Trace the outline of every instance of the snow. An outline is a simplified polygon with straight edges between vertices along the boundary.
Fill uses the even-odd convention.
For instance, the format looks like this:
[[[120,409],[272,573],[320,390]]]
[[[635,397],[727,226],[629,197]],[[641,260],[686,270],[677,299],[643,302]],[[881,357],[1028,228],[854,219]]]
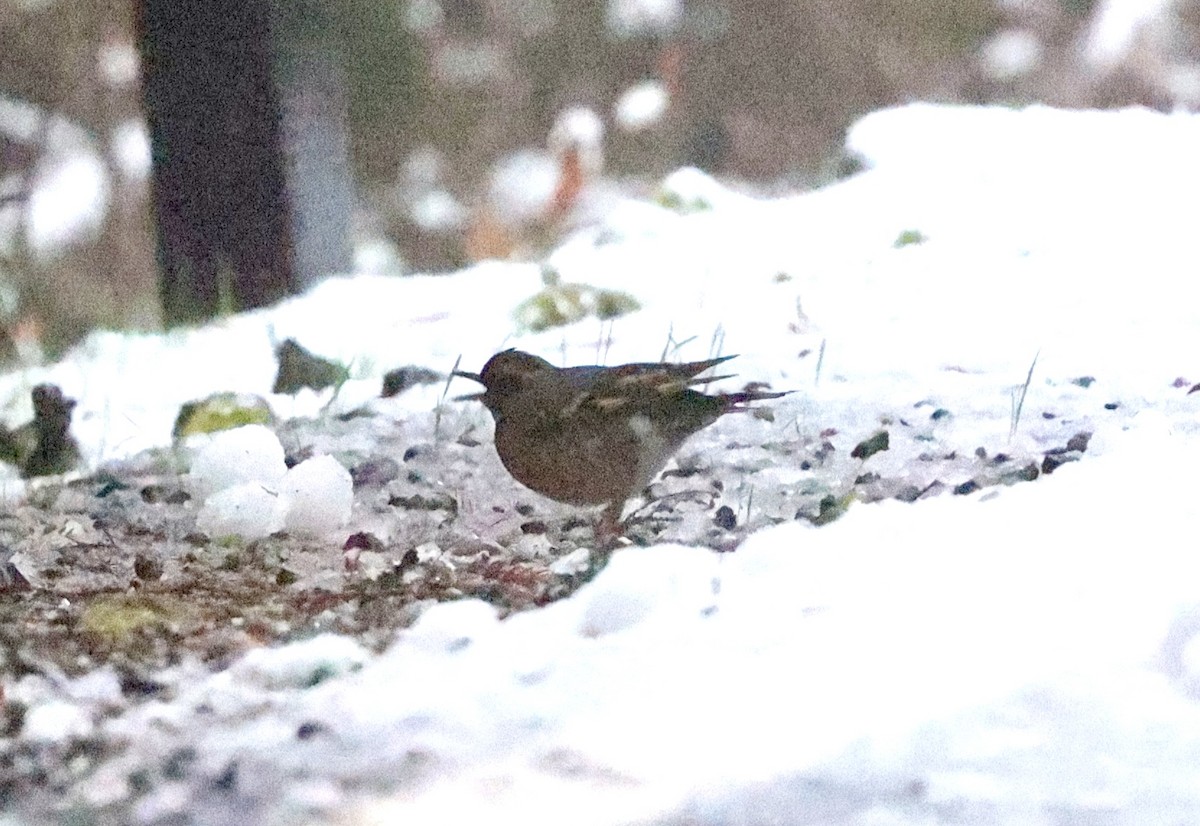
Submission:
[[[1103,0],[1092,24],[1085,50],[1086,56],[1093,64],[1106,68],[1115,64],[1132,50],[1142,29],[1161,20],[1174,4],[1167,0]]]
[[[69,245],[94,236],[101,225],[110,200],[111,190],[99,143],[85,128],[69,119],[11,97],[0,95],[0,132],[18,142],[40,147],[31,182],[31,194],[22,219],[27,223],[28,243],[39,256],[49,258],[59,254]],[[17,214],[9,209],[0,224],[0,249],[12,246],[17,230]],[[1,170],[0,183],[11,177],[10,170]]]
[[[236,760],[241,774],[281,794],[273,823],[338,809],[344,822],[424,822],[575,823],[1124,824],[1193,822],[1200,805],[1200,564],[1194,470],[1200,463],[1195,336],[1200,324],[1192,202],[1200,182],[1200,115],[912,106],[870,114],[852,129],[847,144],[868,162],[865,173],[812,193],[766,202],[727,192],[693,171],[663,184],[693,208],[679,212],[642,205],[566,242],[548,260],[564,279],[633,292],[644,309],[610,325],[591,320],[541,334],[516,334],[511,310],[542,286],[538,266],[488,263],[450,277],[335,278],[281,307],[166,336],[93,335],[64,363],[0,382],[3,393],[52,379],[80,400],[78,435],[93,460],[167,443],[177,404],[218,390],[264,393],[272,379],[271,342],[294,334],[311,351],[356,365],[330,411],[370,402],[382,371],[401,362],[476,369],[501,346],[517,346],[563,363],[704,357],[718,341],[742,377],[799,392],[774,404],[777,428],[836,429],[843,446],[870,435],[882,416],[926,402],[950,409],[957,443],[1039,449],[1082,429],[1095,434],[1084,457],[1035,482],[907,503],[857,504],[829,526],[792,522],[752,534],[733,554],[678,546],[621,549],[596,579],[565,600],[500,620],[492,606],[471,599],[431,606],[378,656],[328,635],[248,656],[227,671],[180,680],[174,701],[138,705],[101,725],[154,742],[183,731],[205,767]],[[442,389],[429,386],[387,402],[395,416],[430,417]],[[138,801],[146,820],[196,805],[170,785]],[[312,413],[329,398],[269,399],[279,415]],[[47,738],[82,722],[32,704]],[[1014,431],[1012,396],[1037,356],[1022,416]],[[758,423],[729,417],[717,426],[724,444]],[[315,720],[320,732],[298,741],[297,728]],[[796,482],[796,468],[779,468],[778,481]]]
[[[140,59],[135,46],[131,41],[110,34],[97,49],[96,62],[99,73],[108,86],[118,88],[128,86],[138,81],[140,74]]]
[[[559,175],[559,167],[554,157],[550,153],[529,149],[523,149],[502,158],[493,172],[489,194],[491,201],[497,204],[501,216],[507,220],[522,221],[531,221],[542,214],[554,191]]]
[[[398,665],[441,676],[434,685],[472,684],[471,697],[489,711],[469,743],[503,741],[484,764],[518,788],[528,773],[563,777],[538,763],[559,750],[579,754],[593,775],[574,792],[604,800],[604,771],[620,774],[630,786],[673,792],[697,822],[726,822],[718,813],[758,799],[749,822],[918,822],[953,805],[964,822],[1037,822],[1058,807],[1084,818],[1130,813],[1126,822],[1166,822],[1200,806],[1200,790],[1189,785],[1200,751],[1200,708],[1161,667],[1162,643],[1181,611],[1195,613],[1198,559],[1178,539],[1192,523],[1189,486],[1163,478],[1168,497],[1155,487],[1156,525],[1114,524],[1112,519],[1063,519],[1085,499],[1088,513],[1117,513],[1150,503],[1128,500],[1127,479],[1146,470],[1140,451],[1115,452],[1085,468],[985,501],[947,498],[930,502],[930,513],[895,502],[818,530],[791,525],[758,534],[732,555],[719,557],[694,549],[664,547],[618,555],[590,587],[542,612],[488,626],[464,603],[429,610],[393,653],[401,663],[368,665],[361,679],[386,684]],[[405,716],[446,715],[427,730],[447,729],[466,712],[455,702],[410,696]],[[439,801],[445,823],[478,812],[491,797],[478,791]],[[436,657],[429,640],[453,640],[447,624],[461,630],[454,657]],[[528,713],[538,713],[536,735],[504,740]],[[811,801],[789,786],[789,782],[827,787]],[[1031,542],[1012,526],[1038,526],[1040,541]],[[411,810],[397,801],[380,822]],[[778,806],[774,821],[760,805]]]
[[[647,80],[633,85],[624,91],[614,105],[613,112],[615,120],[625,131],[637,132],[650,128],[662,120],[669,103],[669,94],[664,85],[657,81]]]
[[[625,37],[660,34],[672,31],[677,27],[683,15],[683,4],[675,0],[609,0],[606,11],[608,28],[619,36]]]
[[[34,743],[64,743],[73,738],[81,738],[90,734],[94,727],[84,708],[73,703],[60,700],[52,700],[35,706],[24,721],[23,730],[24,736]]]
[[[252,540],[267,536],[283,527],[277,492],[264,487],[261,482],[245,482],[232,485],[214,493],[206,499],[197,517],[196,528],[215,537],[239,536]]]
[[[94,232],[99,226],[107,206],[109,185],[103,163],[99,158],[79,155],[55,165],[33,189],[28,206],[30,243],[38,252],[62,247],[81,234]]]
[[[325,455],[307,459],[289,470],[284,479],[281,499],[284,505],[284,525],[291,531],[322,535],[329,534],[344,526],[350,519],[353,500],[352,481],[349,471],[331,456]]]
[[[1013,28],[1000,31],[986,41],[980,51],[981,65],[991,78],[1006,80],[1026,74],[1037,68],[1042,58],[1042,46],[1036,35],[1028,29]]]
[[[283,447],[275,433],[264,425],[248,425],[212,434],[196,452],[190,476],[197,491],[206,497],[197,519],[197,528],[216,537],[235,535],[254,540],[280,530],[323,536],[335,531],[349,521],[353,500],[352,481],[348,470],[331,456],[318,456],[304,460],[291,469],[286,467]]]
[[[262,425],[249,425],[230,430],[218,432],[207,438],[207,443],[200,447],[191,465],[191,479],[202,492],[213,492],[248,482],[276,488],[287,470],[283,448],[278,438],[272,430]]]
[[[116,125],[110,132],[109,145],[115,164],[125,178],[131,181],[145,181],[150,178],[152,158],[149,131],[145,123],[139,119],[130,119]]]

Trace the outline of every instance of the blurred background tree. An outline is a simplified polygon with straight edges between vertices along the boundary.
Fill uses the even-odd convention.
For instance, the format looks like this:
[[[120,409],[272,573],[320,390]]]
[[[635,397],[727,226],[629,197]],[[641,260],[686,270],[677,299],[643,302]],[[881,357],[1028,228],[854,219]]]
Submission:
[[[165,321],[174,324],[204,321],[220,313],[267,306],[299,291],[330,272],[346,272],[351,266],[350,222],[355,206],[349,167],[344,47],[334,14],[319,0],[136,0],[144,111],[150,131],[152,209],[156,222],[160,291]]]
[[[399,273],[449,270],[484,256],[537,255],[588,213],[579,194],[591,188],[637,197],[679,165],[696,165],[731,185],[764,194],[827,183],[850,167],[840,148],[846,126],[870,109],[915,100],[1018,105],[1035,102],[1072,107],[1146,106],[1190,110],[1200,101],[1200,0],[965,0],[950,5],[908,0],[330,0],[321,6],[342,45],[349,154],[355,189],[352,223],[357,269]],[[133,3],[110,0],[0,0],[0,261],[0,355],[35,360],[41,348],[56,352],[98,325],[143,329],[161,324],[150,205],[148,133],[143,115]]]

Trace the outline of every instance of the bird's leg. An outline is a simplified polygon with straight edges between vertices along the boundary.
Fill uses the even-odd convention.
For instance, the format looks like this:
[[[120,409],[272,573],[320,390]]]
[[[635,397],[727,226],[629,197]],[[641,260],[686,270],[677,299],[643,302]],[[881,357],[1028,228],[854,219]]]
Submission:
[[[623,528],[620,523],[620,516],[624,505],[624,501],[616,501],[605,507],[595,528],[596,539],[602,542],[612,542],[623,535]]]

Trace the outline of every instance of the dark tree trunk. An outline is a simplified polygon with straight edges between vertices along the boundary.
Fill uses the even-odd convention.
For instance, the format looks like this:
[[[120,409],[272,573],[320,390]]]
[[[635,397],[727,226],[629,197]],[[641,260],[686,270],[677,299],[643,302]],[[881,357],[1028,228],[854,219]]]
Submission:
[[[335,37],[305,3],[276,0],[139,0],[139,38],[143,64],[144,98],[153,154],[153,203],[156,216],[162,300],[167,323],[199,322],[220,312],[264,306],[299,291],[311,279],[349,266],[350,187],[344,128],[345,110]]]

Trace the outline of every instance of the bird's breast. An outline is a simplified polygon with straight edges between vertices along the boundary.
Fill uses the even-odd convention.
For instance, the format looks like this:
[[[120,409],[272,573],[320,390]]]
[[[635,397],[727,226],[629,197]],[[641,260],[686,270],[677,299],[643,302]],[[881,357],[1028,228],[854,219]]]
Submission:
[[[507,470],[520,483],[549,498],[572,504],[603,504],[624,500],[641,489],[662,469],[676,446],[668,443],[647,416],[636,414],[628,417],[617,417],[600,427],[574,428],[565,425],[534,430],[522,430],[511,420],[502,419],[497,422],[495,438],[496,449]]]

